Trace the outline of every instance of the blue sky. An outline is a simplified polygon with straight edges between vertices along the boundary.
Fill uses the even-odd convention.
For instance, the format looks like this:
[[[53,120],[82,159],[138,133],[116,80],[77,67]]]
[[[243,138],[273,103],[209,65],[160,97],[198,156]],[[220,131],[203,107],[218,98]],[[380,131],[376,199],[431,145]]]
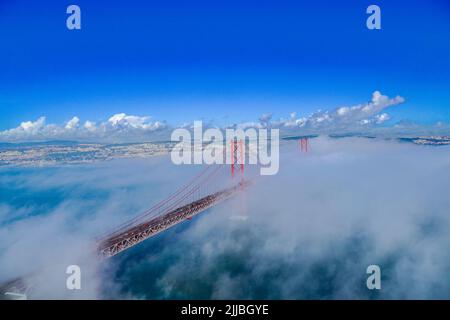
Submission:
[[[0,8],[0,130],[16,127],[20,122],[46,116],[48,122],[61,123],[76,115],[83,120],[103,121],[117,113],[146,115],[175,124],[201,119],[227,123],[256,120],[261,113],[273,113],[275,118],[286,117],[293,111],[305,116],[318,109],[329,109],[368,101],[373,91],[378,90],[390,96],[401,95],[407,102],[390,110],[392,121],[407,119],[427,123],[450,120],[450,4],[447,0],[375,1],[250,1],[105,1],[15,1],[1,0]],[[82,13],[82,30],[70,31],[65,27],[66,7],[71,4],[80,5]],[[382,30],[372,32],[366,28],[366,7],[371,4],[380,5],[382,12]]]

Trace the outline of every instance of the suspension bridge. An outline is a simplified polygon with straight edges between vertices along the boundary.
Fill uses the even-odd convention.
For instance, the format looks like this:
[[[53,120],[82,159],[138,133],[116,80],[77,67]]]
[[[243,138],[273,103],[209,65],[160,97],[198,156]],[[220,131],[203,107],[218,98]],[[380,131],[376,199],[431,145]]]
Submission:
[[[230,140],[231,162],[230,166],[231,173],[231,177],[234,178],[236,171],[240,173],[240,178],[237,183],[232,178],[231,185],[224,188],[216,183],[224,179],[216,179],[227,165],[207,166],[189,182],[167,198],[161,201],[149,209],[137,216],[123,223],[113,230],[97,239],[98,255],[102,258],[109,258],[122,252],[165,230],[186,220],[190,220],[194,216],[219,203],[229,198],[249,185],[249,181],[244,181],[244,145],[242,141]]]
[[[250,185],[250,180],[244,179],[245,146],[243,142],[234,140],[231,144],[231,161],[230,168],[226,165],[207,166],[186,184],[168,197],[144,212],[129,220],[124,222],[111,231],[100,236],[95,239],[95,245],[98,256],[102,259],[110,258],[184,221],[189,220],[196,215],[230,198]],[[4,294],[8,289],[15,288],[14,292],[23,292],[24,282],[20,277],[0,286],[0,293]],[[223,186],[224,179],[218,179],[221,173],[229,169],[231,173],[231,179],[228,179],[228,186]],[[301,152],[308,152],[308,138],[302,138],[299,143]]]

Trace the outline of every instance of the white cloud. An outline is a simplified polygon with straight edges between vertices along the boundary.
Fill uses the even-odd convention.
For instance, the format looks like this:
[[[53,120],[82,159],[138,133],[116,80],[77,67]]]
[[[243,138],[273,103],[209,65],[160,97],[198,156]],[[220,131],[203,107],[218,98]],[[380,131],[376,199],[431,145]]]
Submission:
[[[141,117],[132,115],[127,115],[124,113],[119,113],[121,114],[116,114],[109,118],[108,124],[115,128],[119,128],[126,129],[126,128],[139,129],[152,131],[164,128],[165,124],[159,121],[154,122],[150,122],[150,117],[146,116]]]
[[[285,120],[281,119],[279,123],[280,123],[281,126],[283,126],[287,128],[292,128],[299,127],[297,128],[303,127],[306,123],[308,119],[304,117],[300,118],[297,118],[297,114],[296,112],[292,112],[290,115],[289,119]]]
[[[374,91],[369,102],[351,106],[342,106],[330,111],[325,111],[319,110],[308,116],[298,117],[296,112],[292,112],[287,119],[282,118],[278,120],[272,121],[272,114],[264,114],[259,118],[259,122],[247,122],[235,125],[235,126],[243,129],[252,127],[257,128],[267,128],[265,127],[279,128],[282,133],[292,133],[293,130],[299,133],[312,134],[310,133],[321,134],[333,133],[337,132],[344,133],[350,131],[375,127],[391,119],[389,114],[383,111],[388,108],[405,102],[404,98],[400,96],[390,98],[378,91]]]
[[[127,115],[124,113],[119,113],[121,114],[116,114],[109,118],[108,123],[112,125],[114,127],[120,127],[120,126],[124,127],[141,128],[145,127],[145,124],[149,117],[141,117],[137,116]]]
[[[113,114],[107,121],[97,123],[87,120],[80,127],[80,120],[76,115],[64,125],[46,124],[46,117],[41,117],[37,120],[22,122],[19,127],[0,132],[0,141],[37,141],[53,139],[65,139],[82,141],[113,142],[163,140],[170,138],[170,129],[164,121],[153,121],[151,117],[147,116],[128,115],[124,113]],[[288,119],[272,120],[272,113],[261,114],[259,121],[251,121],[234,124],[230,127],[245,129],[250,128],[280,128],[281,134],[296,131],[300,133],[311,134],[344,133],[349,131],[373,129],[391,118],[384,110],[390,107],[403,103],[405,99],[399,96],[391,98],[378,91],[374,91],[369,102],[351,106],[343,106],[330,111],[319,110],[308,116],[298,117],[296,112],[291,113]],[[214,123],[204,123],[204,127],[214,127]]]
[[[79,123],[79,118],[75,116],[76,117],[74,117],[69,121],[67,123],[65,127],[65,129],[69,130],[74,129],[76,129],[78,127]]]
[[[30,121],[22,122],[20,126],[17,128],[10,130],[11,133],[17,132],[21,132],[34,133],[38,131],[45,126],[45,122],[46,118],[44,117],[40,117],[39,119],[34,122]]]
[[[102,141],[123,141],[145,139],[151,139],[150,133],[154,133],[162,130],[167,127],[165,123],[160,121],[156,121],[152,122],[148,116],[142,116],[128,115],[124,113],[120,113],[112,116],[106,121],[98,124],[89,120],[85,121],[84,125],[80,127],[80,120],[76,115],[64,124],[66,125],[46,124],[44,116],[35,121],[30,121],[22,122],[19,127],[0,132],[0,141],[35,141],[55,139],[64,139]]]
[[[332,111],[322,111],[320,110],[314,113],[310,117],[294,118],[297,114],[292,114],[290,119],[286,121],[280,121],[279,124],[286,127],[295,127],[299,128],[303,127],[312,130],[332,131],[337,129],[341,130],[350,129],[354,129],[360,124],[366,125],[371,124],[380,124],[390,119],[390,116],[386,113],[380,113],[385,109],[405,102],[404,98],[400,96],[392,98],[382,94],[378,91],[375,91],[372,95],[371,101],[367,103],[350,106],[346,106],[340,107]]]
[[[86,121],[84,125],[84,128],[89,131],[95,131],[96,127],[95,123],[90,121]]]
[[[374,116],[370,119],[366,119],[360,120],[360,124],[365,125],[381,124],[389,120],[390,120],[390,118],[389,114],[385,113]]]
[[[386,121],[390,120],[390,118],[389,114],[385,113],[375,116],[377,124],[378,123],[382,123]]]

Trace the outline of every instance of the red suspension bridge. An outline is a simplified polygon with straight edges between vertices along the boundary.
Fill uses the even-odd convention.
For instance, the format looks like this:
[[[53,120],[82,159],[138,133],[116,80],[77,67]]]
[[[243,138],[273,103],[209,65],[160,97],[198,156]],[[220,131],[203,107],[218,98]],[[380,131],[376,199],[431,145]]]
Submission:
[[[218,180],[223,184],[223,179],[215,179],[221,170],[228,166],[220,165],[214,168],[208,166],[186,185],[164,200],[160,202],[148,210],[134,218],[124,223],[111,232],[98,239],[98,253],[103,258],[109,258],[179,223],[191,218],[209,208],[229,198],[249,185],[249,181],[244,181],[244,166],[246,149],[243,140],[230,140],[231,176],[233,179],[238,171],[240,175],[239,183],[235,183],[223,189],[217,188],[217,185],[213,186]],[[308,152],[308,138],[304,137],[300,139],[301,152]]]
[[[101,258],[108,258],[126,250],[155,235],[179,223],[184,221],[229,198],[249,185],[249,181],[245,181],[243,177],[244,171],[244,146],[243,141],[230,141],[231,159],[231,177],[234,178],[237,170],[240,174],[240,178],[238,182],[232,179],[227,187],[223,188],[223,179],[217,179],[219,173],[225,171],[222,169],[229,167],[224,165],[217,165],[216,167],[208,166],[197,175],[187,184],[165,199],[146,211],[134,218],[120,225],[114,230],[98,239],[98,252]],[[217,185],[218,180],[221,182],[222,186]]]
[[[169,228],[182,222],[231,197],[249,186],[250,180],[244,180],[245,144],[241,141],[230,141],[231,161],[230,167],[232,179],[228,179],[228,185],[224,187],[223,183],[224,179],[218,179],[221,172],[228,172],[228,165],[207,166],[190,181],[171,195],[139,215],[123,223],[110,232],[96,239],[96,247],[100,258],[108,258],[118,254]],[[29,290],[23,278],[18,278],[0,285],[0,293],[5,294],[23,293]],[[308,152],[308,138],[301,138],[299,144],[302,152]]]

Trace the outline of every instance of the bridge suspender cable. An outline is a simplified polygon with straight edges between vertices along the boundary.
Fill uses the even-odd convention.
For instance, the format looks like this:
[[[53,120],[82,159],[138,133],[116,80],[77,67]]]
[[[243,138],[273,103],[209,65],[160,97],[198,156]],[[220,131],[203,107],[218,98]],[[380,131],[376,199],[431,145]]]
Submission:
[[[167,198],[159,202],[147,210],[135,217],[131,219],[126,221],[118,226],[113,230],[98,237],[97,238],[98,241],[103,239],[108,238],[115,234],[119,233],[133,225],[142,219],[148,216],[156,210],[159,209],[167,203],[179,195],[192,185],[211,168],[208,166],[199,173],[186,184],[171,195]]]
[[[113,231],[98,238],[97,237],[97,241],[100,241],[106,238],[110,238],[114,236],[119,234],[129,228],[140,223],[144,218],[155,218],[173,209],[190,195],[197,191],[208,181],[218,172],[221,166],[217,167],[213,172],[208,175],[205,181],[197,181],[203,177],[210,167],[208,166],[198,174],[188,183],[173,194],[164,200],[158,203],[148,210],[144,212],[136,217],[125,222],[120,225]],[[176,202],[173,204],[168,204],[172,199]],[[162,207],[167,204],[168,205],[167,209]],[[176,197],[181,197],[182,199],[177,200]],[[195,181],[198,184],[194,185]],[[193,187],[190,189],[188,188]]]

